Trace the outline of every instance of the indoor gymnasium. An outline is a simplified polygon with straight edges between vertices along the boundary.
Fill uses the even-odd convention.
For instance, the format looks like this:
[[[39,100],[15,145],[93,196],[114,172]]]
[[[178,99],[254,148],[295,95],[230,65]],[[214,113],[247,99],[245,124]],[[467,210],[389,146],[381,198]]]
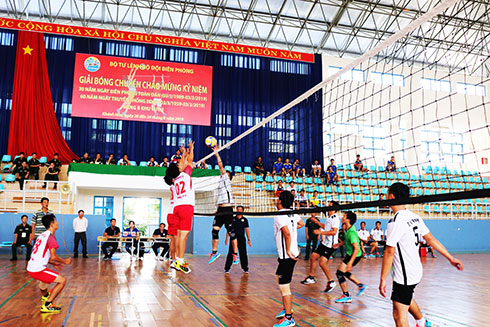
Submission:
[[[383,0],[230,0],[226,1],[96,0],[1,1],[0,7],[0,326],[170,326],[433,327],[489,327],[490,251],[490,2],[478,0],[393,1]]]

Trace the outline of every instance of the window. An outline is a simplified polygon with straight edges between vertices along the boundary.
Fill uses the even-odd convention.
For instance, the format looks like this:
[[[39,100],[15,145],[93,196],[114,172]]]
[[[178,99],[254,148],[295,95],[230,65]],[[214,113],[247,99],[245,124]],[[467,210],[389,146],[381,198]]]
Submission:
[[[364,82],[366,81],[365,76],[365,71],[356,69],[353,69],[345,73],[340,76],[340,79],[345,80],[347,80],[359,82]],[[330,76],[338,72],[343,68],[341,67],[333,66],[329,66],[328,70],[329,76]]]
[[[482,96],[486,96],[486,86],[479,84],[473,84],[457,82],[457,92],[461,94],[471,95]]]
[[[113,213],[114,197],[110,196],[94,196],[94,204],[93,211],[94,215],[102,215],[106,216],[106,226],[110,226],[110,221],[113,217]]]
[[[294,74],[309,75],[310,73],[310,66],[309,64],[290,61],[276,60],[271,60],[270,63],[270,71],[274,72],[278,72]]]
[[[423,131],[421,136],[422,142],[422,149],[427,159],[431,161],[442,162],[442,161],[452,163],[464,163],[464,157],[463,134],[459,133],[445,132],[427,130]]]
[[[129,221],[134,221],[137,228],[142,236],[150,236],[153,231],[152,228],[156,228],[160,224],[161,218],[161,198],[147,198],[127,197],[123,197],[123,225],[126,229],[129,225]]]
[[[227,67],[232,67],[250,69],[261,70],[261,60],[260,58],[241,55],[225,54],[221,54],[221,65]]]
[[[269,143],[269,152],[280,153],[295,153],[295,127],[296,125],[294,120],[281,118],[276,118],[267,124],[268,129]]]
[[[45,42],[45,48],[47,49],[56,50],[73,51],[74,47],[73,40],[74,39],[70,37],[58,36],[46,35],[44,36]]]
[[[421,85],[423,89],[431,90],[433,91],[452,92],[451,83],[449,80],[441,80],[426,78],[421,78]]]
[[[71,113],[71,104],[67,103],[56,103],[54,104],[55,110],[55,112],[60,113],[60,128],[63,136],[66,141],[70,141],[71,139],[71,135],[72,119],[70,115]]]
[[[403,75],[387,73],[376,72],[372,72],[371,75],[371,81],[374,83],[388,85],[397,86],[401,86],[399,87],[405,86],[405,80],[404,82],[405,77]]]
[[[162,140],[161,144],[167,146],[175,147],[181,145],[183,141],[186,145],[192,138],[192,126],[190,125],[166,124],[162,126]]]
[[[364,126],[361,132],[362,136],[363,150],[363,154],[369,156],[376,158],[380,157],[384,157],[386,153],[386,145],[385,141],[387,137],[386,136],[387,134],[384,128],[380,127],[370,126]]]
[[[146,50],[145,46],[134,44],[124,43],[120,43],[105,41],[99,41],[99,53],[101,54],[114,55],[126,57],[130,57],[145,58]]]
[[[8,32],[0,32],[0,45],[5,46],[13,46],[14,44],[14,33]]]

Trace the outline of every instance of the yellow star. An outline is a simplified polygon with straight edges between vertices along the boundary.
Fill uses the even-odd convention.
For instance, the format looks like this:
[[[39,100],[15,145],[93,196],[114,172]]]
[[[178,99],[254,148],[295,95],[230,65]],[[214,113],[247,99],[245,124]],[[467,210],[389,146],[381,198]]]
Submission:
[[[27,54],[32,55],[31,53],[33,50],[28,44],[25,48],[21,48],[24,50],[24,55]]]

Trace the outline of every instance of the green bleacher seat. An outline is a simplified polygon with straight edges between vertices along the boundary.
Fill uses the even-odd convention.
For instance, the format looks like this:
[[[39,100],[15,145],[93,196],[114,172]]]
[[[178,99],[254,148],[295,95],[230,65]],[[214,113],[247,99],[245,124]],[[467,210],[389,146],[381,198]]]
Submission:
[[[147,165],[147,161],[140,161],[140,162],[139,166],[142,167],[146,167]]]
[[[409,175],[407,174],[403,174],[402,176],[402,180],[406,181],[409,180]]]
[[[211,165],[207,165],[207,169],[209,170],[213,170],[213,166]]]
[[[130,165],[133,166],[137,166],[137,162],[135,161],[130,161]]]
[[[490,206],[486,206],[485,209],[486,214],[490,214]]]
[[[368,210],[366,211],[371,212],[376,212],[376,208],[374,207],[370,207],[366,209]]]
[[[360,195],[356,195],[355,198],[355,202],[362,202],[362,197]]]
[[[264,181],[263,176],[259,175],[257,175],[255,179],[256,182],[263,182]]]
[[[323,184],[322,179],[317,177],[315,178],[314,179],[314,183],[317,184]]]
[[[341,194],[343,195],[340,195],[338,199],[339,199],[340,202],[345,202],[346,200],[346,199],[345,195]]]
[[[371,196],[364,196],[363,200],[365,201],[363,202],[367,202],[371,201]]]
[[[381,194],[386,195],[387,193],[387,188],[382,188],[381,190]]]
[[[452,213],[455,214],[459,213],[459,210],[457,206],[456,205],[452,205],[451,208]]]
[[[354,173],[354,177],[356,178],[360,178],[361,177],[361,173],[359,171],[355,171]]]
[[[29,162],[32,158],[32,156],[28,156],[27,158],[27,162]]]
[[[346,197],[346,201],[349,202],[354,202],[353,197],[352,195],[347,195]]]
[[[244,167],[244,172],[247,173],[251,173],[252,171],[251,167],[247,166]]]
[[[19,156],[20,155],[16,155],[16,157],[15,155],[13,161],[15,161]]]
[[[337,166],[338,170],[340,170],[344,169],[344,168],[343,164],[338,164]]]
[[[235,166],[234,168],[234,172],[237,173],[241,173],[242,171],[242,167],[240,166]]]
[[[423,191],[421,189],[417,189],[416,191],[416,195],[418,196],[422,196],[423,195]]]
[[[9,170],[12,166],[11,164],[8,164],[4,165],[4,166],[2,170],[4,173],[9,171]]]
[[[461,205],[460,208],[460,212],[463,213],[468,213],[467,207],[465,205]]]
[[[224,168],[226,172],[227,171],[232,172],[233,170],[232,171],[232,166],[228,165],[227,164]]]
[[[273,176],[266,176],[265,181],[268,183],[273,183],[274,181],[272,177]]]
[[[446,206],[442,206],[442,212],[447,214],[451,213],[451,212],[448,206],[444,205]]]
[[[378,176],[378,178],[382,179],[386,179],[386,174],[384,173],[379,173]]]
[[[15,175],[11,174],[9,174],[5,176],[5,182],[11,183],[15,182]]]
[[[406,168],[407,167],[403,167],[399,170],[403,173],[407,173],[408,172]]]
[[[219,165],[215,165],[214,168],[215,170],[219,170]]]
[[[4,163],[11,162],[11,156],[9,155],[3,155],[2,158],[1,162]]]
[[[428,182],[425,182],[424,185],[425,188],[432,188],[433,186],[432,187],[432,183]]]
[[[313,182],[311,178],[310,177],[306,177],[305,180],[305,184],[313,184]]]
[[[349,170],[353,170],[353,169],[352,165],[348,164],[347,164],[345,168],[345,169]]]
[[[285,182],[289,184],[292,180],[293,182],[293,178],[289,176],[287,176],[285,181],[287,181]]]
[[[430,191],[428,189],[424,189],[424,190],[423,194],[426,195],[431,195]]]
[[[384,182],[381,180],[377,180],[377,186],[384,186]]]
[[[383,166],[378,166],[378,172],[382,172],[385,171],[385,167]]]
[[[311,185],[307,185],[306,188],[306,192],[309,193],[313,193],[314,191],[313,187]]]
[[[284,183],[284,179],[280,176],[276,176],[275,179],[276,182],[283,181]]]
[[[483,207],[481,206],[477,206],[476,208],[476,212],[479,214],[483,214],[484,212]]]
[[[416,182],[410,182],[410,184],[409,184],[411,188],[417,188],[418,187],[418,183]]]
[[[245,177],[245,181],[248,182],[253,182],[253,178],[252,175],[246,175]]]
[[[439,181],[440,180],[440,176],[436,175],[434,176],[433,177],[434,182],[435,181]]]
[[[258,191],[263,191],[263,188],[261,184],[256,184],[255,186],[255,190]]]
[[[483,189],[483,185],[482,184],[478,184],[477,187],[479,189]]]
[[[3,175],[0,175],[0,183],[2,181],[3,177]]]
[[[353,179],[351,182],[351,186],[352,185],[354,186],[359,185],[359,183],[357,179]]]
[[[363,194],[365,194],[369,195],[370,194],[370,190],[367,188],[363,188],[362,191]]]
[[[486,184],[482,187],[485,189],[490,189],[490,184]]]

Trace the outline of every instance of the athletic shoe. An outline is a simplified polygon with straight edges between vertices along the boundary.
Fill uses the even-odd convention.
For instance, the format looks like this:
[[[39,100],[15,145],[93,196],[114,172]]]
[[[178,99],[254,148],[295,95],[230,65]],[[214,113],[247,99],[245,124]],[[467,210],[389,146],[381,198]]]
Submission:
[[[374,258],[375,256],[371,254],[370,254],[366,257],[370,258]]]
[[[285,314],[285,309],[283,308],[281,312],[276,316],[276,319],[280,319],[284,318],[286,313]],[[291,311],[292,315],[294,312],[293,308]]]
[[[192,271],[191,270],[188,263],[186,262],[184,262],[184,263],[180,265],[180,271],[185,272],[183,273],[188,274]]]
[[[368,288],[367,285],[363,284],[362,286],[358,288],[358,291],[357,296],[358,296],[362,295],[367,288]]]
[[[216,254],[210,254],[210,258],[208,262],[208,264],[211,264],[218,259],[221,255],[221,254],[217,252]]]
[[[245,274],[249,274],[248,268],[247,270],[243,270],[244,275]]]
[[[294,319],[295,318],[291,318],[291,320],[285,319],[287,318],[283,318],[278,324],[274,324],[273,327],[281,327],[296,326]]]
[[[376,257],[380,257],[380,256],[379,252],[376,252]]]
[[[350,303],[352,302],[352,298],[350,296],[346,296],[344,295],[340,298],[335,300],[336,303]]]
[[[425,324],[423,326],[418,324],[417,323],[416,327],[431,327],[433,326],[431,322],[429,322],[426,318]]]
[[[103,261],[111,260],[109,256],[104,256],[103,260],[105,260]]]
[[[325,290],[323,291],[326,293],[330,293],[336,286],[336,285],[335,281],[331,281],[333,282],[328,282]]]
[[[178,271],[180,271],[180,266],[178,262],[176,261],[172,261],[170,265],[170,268],[174,269]]]
[[[40,310],[43,313],[57,313],[61,312],[61,307],[57,307],[56,305],[52,303],[48,305],[47,305],[44,303],[43,303]]]
[[[315,284],[316,282],[315,278],[311,276],[307,276],[309,277],[305,278],[306,279],[300,282],[303,284]]]
[[[435,254],[431,253],[431,257],[433,258],[437,258],[437,256]]]
[[[144,260],[144,257],[139,257],[139,260],[142,261]]]
[[[46,295],[41,297],[41,299],[42,303],[46,302],[48,299],[50,295],[50,294],[49,290]]]
[[[233,264],[238,264],[239,262],[239,256],[235,254],[233,254]]]
[[[230,270],[225,270],[224,272],[225,274],[229,274],[230,272]]]

